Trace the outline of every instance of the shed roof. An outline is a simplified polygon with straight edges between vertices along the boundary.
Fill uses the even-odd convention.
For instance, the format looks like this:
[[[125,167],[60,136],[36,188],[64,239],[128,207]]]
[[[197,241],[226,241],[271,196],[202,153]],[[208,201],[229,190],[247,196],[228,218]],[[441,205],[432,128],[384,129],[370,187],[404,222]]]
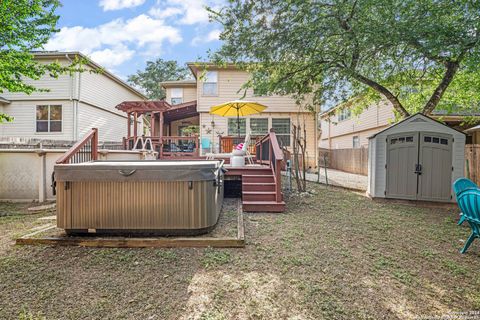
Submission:
[[[445,127],[446,129],[447,130],[456,132],[465,135],[465,133],[456,129],[452,128],[437,120],[427,116],[421,113],[416,113],[406,118],[401,121],[390,126],[380,131],[369,137],[367,138],[370,139],[374,138],[378,135],[386,132],[396,127],[404,124],[408,122],[414,121],[414,118],[423,119],[439,124]]]

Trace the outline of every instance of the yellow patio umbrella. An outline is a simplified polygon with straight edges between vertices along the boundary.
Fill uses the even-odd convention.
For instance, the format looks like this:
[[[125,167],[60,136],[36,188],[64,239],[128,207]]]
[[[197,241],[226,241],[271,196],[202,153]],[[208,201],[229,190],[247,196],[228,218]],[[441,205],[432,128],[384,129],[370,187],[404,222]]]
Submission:
[[[237,117],[237,133],[240,138],[240,124],[239,117],[244,116],[261,113],[267,108],[266,106],[256,102],[251,101],[237,100],[227,102],[210,108],[210,114],[218,115],[224,117]]]

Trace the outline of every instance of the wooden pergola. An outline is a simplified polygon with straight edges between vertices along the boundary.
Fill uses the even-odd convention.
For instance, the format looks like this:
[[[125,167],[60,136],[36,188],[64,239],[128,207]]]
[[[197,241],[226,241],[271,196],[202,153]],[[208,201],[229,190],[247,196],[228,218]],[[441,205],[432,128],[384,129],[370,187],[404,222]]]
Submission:
[[[125,143],[128,149],[131,149],[138,137],[138,119],[142,116],[149,118],[149,130],[151,135],[149,137],[155,145],[163,145],[164,135],[164,125],[173,121],[179,120],[200,115],[196,110],[197,104],[196,100],[176,105],[172,105],[164,100],[160,100],[158,101],[126,101],[116,106],[116,109],[127,113],[127,136],[125,139]],[[183,137],[166,136],[172,139],[178,139]],[[131,122],[133,118],[133,134],[131,128]],[[158,121],[158,127],[156,124]]]

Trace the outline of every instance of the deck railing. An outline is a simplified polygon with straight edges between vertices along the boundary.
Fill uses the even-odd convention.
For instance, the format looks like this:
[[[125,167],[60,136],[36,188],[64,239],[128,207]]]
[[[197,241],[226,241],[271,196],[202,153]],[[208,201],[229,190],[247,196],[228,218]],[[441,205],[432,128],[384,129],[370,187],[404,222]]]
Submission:
[[[231,136],[219,136],[219,149],[220,147],[219,153],[228,153],[232,152],[233,148],[237,145],[244,142],[245,141],[245,137]],[[255,148],[256,142],[260,140],[263,136],[251,136],[250,141],[250,143],[248,147],[248,151],[252,154],[255,154]]]
[[[83,138],[76,143],[61,157],[55,162],[58,164],[81,163],[99,159],[98,158],[98,128],[92,128]]]
[[[199,156],[200,146],[199,136],[161,136],[163,137],[155,136],[142,136],[143,140],[145,141],[150,138],[153,146],[153,150],[158,152],[160,159],[167,157],[195,157]],[[125,150],[133,150],[135,143],[133,136],[128,139],[125,137],[123,142]]]
[[[281,173],[283,157],[283,153],[279,145],[275,132],[271,128],[271,131],[265,136],[257,141],[255,145],[255,152],[257,161],[263,164],[268,164],[272,168],[274,175],[276,199],[276,202],[282,202],[281,185]]]

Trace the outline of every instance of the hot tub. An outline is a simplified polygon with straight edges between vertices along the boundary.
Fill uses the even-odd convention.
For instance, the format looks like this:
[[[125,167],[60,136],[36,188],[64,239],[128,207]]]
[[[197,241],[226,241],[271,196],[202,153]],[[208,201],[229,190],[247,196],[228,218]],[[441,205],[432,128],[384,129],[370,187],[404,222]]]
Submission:
[[[60,164],[55,166],[57,198],[57,226],[70,234],[86,233],[133,234],[197,234],[209,232],[217,223],[223,200],[223,162],[217,161],[95,161],[77,164]]]

